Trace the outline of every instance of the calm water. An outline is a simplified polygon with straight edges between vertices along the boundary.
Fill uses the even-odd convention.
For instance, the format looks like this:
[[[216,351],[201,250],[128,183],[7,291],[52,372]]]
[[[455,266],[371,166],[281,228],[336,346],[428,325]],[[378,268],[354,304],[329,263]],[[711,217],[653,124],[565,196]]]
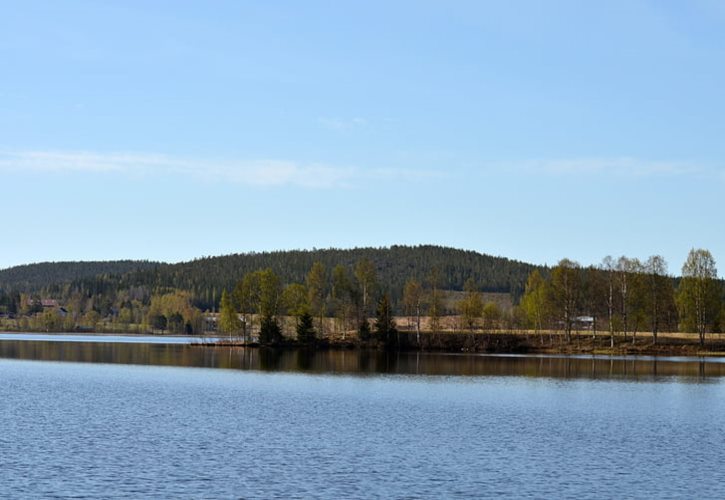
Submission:
[[[425,355],[388,356],[376,353],[328,352],[312,355],[295,352],[271,353],[258,350],[212,349],[175,344],[50,342],[0,339],[0,496],[4,498],[70,497],[185,498],[289,497],[427,498],[505,496],[515,498],[725,498],[725,364],[717,362],[615,359]]]

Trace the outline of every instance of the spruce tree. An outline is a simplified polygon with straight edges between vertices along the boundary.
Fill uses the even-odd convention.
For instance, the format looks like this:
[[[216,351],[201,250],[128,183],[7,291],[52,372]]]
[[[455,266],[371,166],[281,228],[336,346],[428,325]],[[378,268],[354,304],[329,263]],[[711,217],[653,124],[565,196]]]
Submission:
[[[260,338],[260,344],[275,344],[281,342],[282,338],[281,328],[274,317],[266,315],[261,319]]]
[[[307,345],[314,345],[317,339],[316,336],[316,331],[313,325],[313,317],[306,310],[299,318],[296,329],[297,339],[300,344]]]
[[[369,321],[366,318],[361,321],[358,331],[359,340],[365,342],[369,341],[371,337],[371,329]]]
[[[378,303],[375,327],[375,332],[378,339],[384,343],[386,347],[391,347],[397,344],[397,329],[393,318],[391,305],[387,294],[384,294]]]

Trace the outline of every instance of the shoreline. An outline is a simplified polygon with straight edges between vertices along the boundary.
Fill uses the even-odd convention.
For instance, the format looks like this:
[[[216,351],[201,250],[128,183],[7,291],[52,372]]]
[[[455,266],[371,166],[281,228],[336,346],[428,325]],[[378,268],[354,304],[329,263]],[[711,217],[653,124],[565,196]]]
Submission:
[[[636,342],[632,344],[631,338],[615,337],[615,347],[610,347],[609,335],[598,335],[595,341],[590,334],[574,335],[570,343],[565,342],[562,334],[546,332],[543,336],[530,332],[454,333],[450,332],[440,333],[421,332],[419,345],[415,333],[401,332],[392,345],[374,339],[363,342],[355,338],[343,340],[339,338],[325,338],[312,345],[300,344],[291,339],[273,344],[263,344],[219,337],[205,336],[95,332],[80,333],[64,332],[2,331],[0,334],[9,336],[36,335],[54,339],[63,336],[74,337],[75,342],[84,337],[95,338],[121,337],[140,340],[145,337],[156,339],[190,339],[188,346],[195,348],[236,348],[294,350],[352,350],[473,354],[550,355],[642,356],[669,357],[725,357],[725,335],[712,333],[702,348],[693,334],[660,334],[657,345],[653,343],[651,335],[639,333]]]
[[[292,340],[275,344],[262,344],[255,342],[243,342],[224,340],[213,342],[191,344],[197,347],[229,347],[271,349],[346,350],[377,350],[386,351],[474,354],[547,355],[647,356],[666,357],[725,357],[725,339],[707,339],[704,346],[699,346],[699,341],[681,337],[659,336],[657,345],[653,343],[651,337],[643,336],[633,344],[630,336],[626,341],[623,337],[615,338],[615,346],[611,348],[609,336],[597,336],[596,341],[590,336],[575,336],[570,343],[566,343],[561,335],[545,335],[543,344],[539,335],[520,333],[465,334],[461,333],[443,333],[439,334],[421,333],[420,345],[411,340],[415,338],[415,334],[406,333],[401,335],[405,340],[398,345],[387,345],[378,341],[361,342],[357,340],[350,341],[324,340],[315,345],[302,345]]]

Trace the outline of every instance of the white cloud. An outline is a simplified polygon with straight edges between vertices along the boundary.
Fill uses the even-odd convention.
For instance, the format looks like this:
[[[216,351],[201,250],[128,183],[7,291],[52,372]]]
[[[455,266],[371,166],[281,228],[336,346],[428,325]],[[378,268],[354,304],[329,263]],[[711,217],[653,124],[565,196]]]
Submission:
[[[38,151],[26,151],[14,152],[0,151],[0,171],[31,172],[71,172],[97,174],[116,173],[141,176],[171,174],[192,176],[202,180],[231,182],[255,186],[283,186],[288,185],[306,188],[322,188],[351,187],[360,182],[373,179],[396,180],[404,179],[408,180],[427,178],[435,173],[400,169],[363,169],[351,166],[340,166],[279,160],[218,161],[183,158],[160,154],[138,153],[117,153]]]

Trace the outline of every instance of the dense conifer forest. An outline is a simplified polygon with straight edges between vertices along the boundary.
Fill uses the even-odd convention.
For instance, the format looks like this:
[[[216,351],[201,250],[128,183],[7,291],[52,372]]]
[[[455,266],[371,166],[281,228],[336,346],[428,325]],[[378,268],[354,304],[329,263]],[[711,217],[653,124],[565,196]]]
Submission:
[[[33,264],[15,267],[0,271],[0,290],[26,293],[62,298],[75,291],[89,295],[104,294],[113,295],[124,289],[143,287],[150,293],[174,289],[190,292],[194,305],[202,310],[218,308],[222,290],[231,290],[245,274],[262,269],[272,269],[284,283],[303,283],[314,262],[320,262],[329,270],[340,264],[352,269],[359,260],[369,259],[375,267],[379,286],[388,292],[395,304],[399,304],[406,279],[415,278],[422,282],[428,278],[433,268],[440,272],[440,285],[443,289],[462,290],[466,280],[471,278],[480,284],[480,291],[510,293],[517,297],[522,294],[528,275],[536,266],[500,257],[439,246],[394,246],[389,248],[328,249],[282,251],[238,254],[215,257],[207,257],[176,264],[165,264],[142,261],[88,262],[65,262]]]

